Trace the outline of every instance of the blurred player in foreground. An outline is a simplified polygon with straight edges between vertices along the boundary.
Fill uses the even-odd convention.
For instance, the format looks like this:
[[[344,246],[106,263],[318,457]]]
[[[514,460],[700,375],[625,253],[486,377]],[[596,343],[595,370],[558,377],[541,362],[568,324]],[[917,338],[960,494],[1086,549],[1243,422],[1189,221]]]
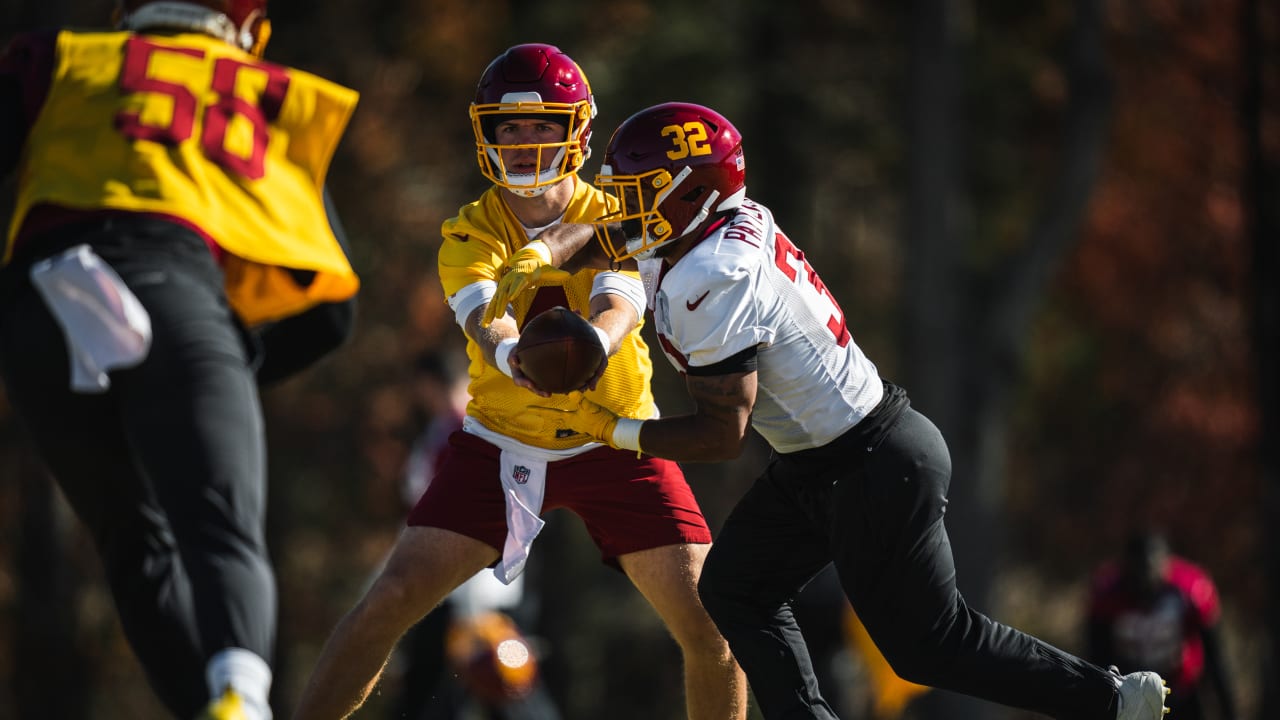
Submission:
[[[18,169],[17,201],[0,269],[0,363],[9,396],[65,495],[94,538],[125,634],[161,700],[179,719],[267,720],[276,628],[276,586],[265,542],[265,441],[257,384],[286,378],[340,344],[350,330],[357,281],[324,205],[323,178],[358,97],[355,92],[310,74],[260,59],[269,34],[265,0],[154,2],[134,0],[117,5],[118,30],[30,34],[16,38],[0,60],[0,168]]]
[[[606,250],[602,265],[638,260],[661,347],[684,378],[697,408],[693,414],[646,420],[625,418],[581,395],[582,412],[565,418],[565,424],[615,448],[683,461],[718,461],[737,457],[752,425],[776,451],[770,465],[730,514],[708,558],[699,587],[703,602],[741,662],[766,718],[836,718],[819,692],[810,658],[790,606],[791,598],[827,564],[834,562],[847,598],[895,672],[905,679],[1068,720],[1161,720],[1166,689],[1158,675],[1148,672],[1119,676],[971,610],[956,588],[954,563],[943,520],[951,468],[947,445],[931,421],[911,408],[905,391],[883,379],[852,338],[839,305],[798,247],[776,226],[770,210],[746,197],[742,137],[729,121],[708,107],[669,102],[638,112],[618,127],[608,145],[597,185],[619,198],[619,210],[598,223],[599,244],[590,243],[591,228],[560,226],[541,236],[558,264],[582,248]],[[512,257],[496,298],[503,300],[558,273],[523,251]]]
[[[577,412],[577,400],[531,393],[512,353],[524,321],[546,308],[562,305],[589,317],[608,356],[586,394],[616,414],[645,419],[658,414],[650,390],[651,364],[638,328],[644,305],[644,293],[636,273],[584,270],[508,304],[491,303],[503,263],[517,251],[546,252],[530,239],[559,222],[587,222],[610,211],[605,195],[576,175],[587,156],[595,103],[587,80],[578,65],[554,46],[526,43],[503,52],[483,73],[470,111],[481,170],[495,185],[444,224],[438,269],[449,303],[467,339],[471,396],[462,430],[453,434],[430,486],[413,509],[385,567],[366,594],[340,622],[328,640],[299,705],[298,720],[344,717],[364,703],[397,640],[460,583],[489,565],[505,583],[518,577],[543,522],[542,511],[564,506],[581,517],[606,562],[621,569],[655,609],[683,652],[687,717],[691,720],[733,720],[745,717],[746,683],[726,644],[699,601],[696,586],[712,533],[681,471],[674,462],[605,447],[562,423]]]

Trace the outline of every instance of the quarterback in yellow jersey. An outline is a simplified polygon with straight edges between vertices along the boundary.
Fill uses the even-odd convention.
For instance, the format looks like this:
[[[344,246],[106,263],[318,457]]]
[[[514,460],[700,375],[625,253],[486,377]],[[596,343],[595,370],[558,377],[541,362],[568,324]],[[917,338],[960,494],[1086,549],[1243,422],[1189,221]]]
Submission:
[[[563,305],[589,318],[609,356],[584,394],[620,415],[643,419],[657,416],[650,390],[651,363],[638,329],[646,299],[638,274],[594,270],[546,275],[538,292],[522,295],[508,308],[490,306],[501,270],[514,255],[545,250],[537,234],[557,224],[590,222],[610,210],[606,196],[576,175],[587,157],[595,105],[588,81],[577,64],[553,45],[524,43],[504,51],[484,70],[470,111],[482,173],[495,185],[444,224],[438,269],[449,303],[467,339],[471,397],[462,428],[453,435],[381,574],[331,635],[299,705],[298,720],[344,717],[364,703],[397,640],[459,584],[488,567],[505,583],[519,577],[547,510],[564,507],[581,517],[606,562],[624,572],[662,618],[683,652],[687,717],[693,720],[741,720],[746,717],[746,687],[742,672],[699,601],[696,586],[711,540],[710,530],[679,467],[673,462],[610,448],[568,428],[578,405],[576,397],[539,392],[520,372],[518,357],[511,357],[523,324],[544,309]]]
[[[178,719],[267,720],[276,630],[276,584],[265,541],[265,443],[258,385],[291,375],[340,345],[350,331],[358,282],[323,194],[325,172],[358,98],[354,91],[260,57],[269,34],[266,0],[119,1],[115,29],[21,35],[0,55],[0,171],[17,173],[15,209],[0,257],[0,369],[11,401],[64,494],[95,540],[125,633],[159,698]]]

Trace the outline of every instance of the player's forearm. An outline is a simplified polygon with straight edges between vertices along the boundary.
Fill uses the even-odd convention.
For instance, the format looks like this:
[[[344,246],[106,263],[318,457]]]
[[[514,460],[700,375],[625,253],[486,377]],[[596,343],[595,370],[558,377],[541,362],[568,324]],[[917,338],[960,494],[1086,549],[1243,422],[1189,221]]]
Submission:
[[[595,241],[595,226],[589,224],[573,223],[558,223],[537,236],[551,250],[552,264],[572,272],[584,268],[609,269],[611,264],[599,243]]]
[[[682,462],[718,462],[735,459],[740,456],[745,445],[746,433],[745,423],[695,413],[691,415],[678,416],[645,421],[640,427],[639,440],[640,449],[645,453],[659,457]]]
[[[612,355],[619,346],[620,341],[635,329],[639,321],[639,317],[632,307],[624,301],[618,300],[616,296],[602,295],[592,300],[591,305],[592,314],[589,319],[591,324],[603,331],[609,337],[609,345],[605,348],[608,355]]]
[[[472,312],[466,323],[466,334],[479,348],[487,363],[498,368],[496,349],[501,342],[506,339],[519,337],[519,331],[516,327],[513,319],[507,316],[501,317],[486,327],[480,323],[487,306],[481,305]]]

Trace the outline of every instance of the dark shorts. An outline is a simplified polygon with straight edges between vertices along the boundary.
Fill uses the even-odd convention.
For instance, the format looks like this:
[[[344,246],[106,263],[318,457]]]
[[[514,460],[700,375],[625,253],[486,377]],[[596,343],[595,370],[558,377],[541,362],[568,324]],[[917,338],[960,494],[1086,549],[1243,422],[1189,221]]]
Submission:
[[[579,515],[606,562],[614,565],[619,555],[673,544],[708,544],[712,540],[710,529],[679,466],[671,461],[602,447],[571,458],[548,463],[543,512],[563,507]],[[440,458],[431,484],[408,515],[407,525],[437,527],[473,537],[501,551],[507,532],[505,501],[499,477],[500,448],[474,435],[459,430],[452,434]]]

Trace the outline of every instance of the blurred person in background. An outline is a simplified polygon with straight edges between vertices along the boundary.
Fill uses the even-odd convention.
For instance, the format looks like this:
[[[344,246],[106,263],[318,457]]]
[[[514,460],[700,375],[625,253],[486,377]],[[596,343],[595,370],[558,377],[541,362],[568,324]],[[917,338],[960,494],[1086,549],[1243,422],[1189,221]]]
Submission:
[[[1221,606],[1216,586],[1205,570],[1188,560],[1172,553],[1165,535],[1157,531],[1135,533],[1127,542],[1121,557],[1103,563],[1093,574],[1086,617],[1087,654],[1095,662],[1115,665],[1123,670],[1153,670],[1169,681],[1169,704],[1171,715],[1179,720],[1236,720],[1236,704],[1221,644]]]
[[[752,426],[775,450],[770,464],[729,514],[707,558],[699,588],[703,602],[742,664],[765,718],[833,720],[837,715],[821,695],[812,662],[792,607],[793,598],[829,563],[834,563],[847,599],[893,670],[905,679],[1064,720],[1161,720],[1167,690],[1156,672],[1119,673],[1070,655],[1032,636],[994,621],[967,605],[960,593],[944,518],[952,465],[944,439],[930,420],[912,408],[905,390],[883,379],[847,330],[842,309],[797,245],[778,227],[768,208],[746,197],[743,139],[724,116],[699,104],[673,102],[646,108],[623,122],[610,139],[596,184],[617,197],[619,210],[589,226],[559,225],[542,235],[550,260],[522,251],[511,259],[494,302],[503,301],[556,276],[555,265],[639,266],[660,345],[685,382],[696,409],[692,414],[652,419],[626,418],[577,392],[581,412],[564,417],[565,426],[619,449],[682,461],[725,461],[739,456]]]
[[[340,345],[350,332],[358,283],[325,203],[323,184],[328,165],[357,101],[357,93],[313,75],[261,59],[270,31],[265,0],[117,3],[116,30],[33,33],[14,39],[0,60],[0,169],[17,172],[16,200],[0,268],[0,365],[8,395],[40,455],[95,542],[125,635],[162,703],[179,719],[267,720],[276,629],[276,584],[264,537],[266,486],[265,443],[258,385],[287,378]]]
[[[501,583],[490,571],[481,571],[450,593],[442,603],[412,628],[397,647],[400,692],[389,717],[399,720],[456,720],[479,715],[487,720],[559,720],[559,715],[540,678],[535,646],[521,629],[532,605],[525,589],[525,573],[508,584]],[[427,351],[415,360],[411,385],[414,402],[426,420],[411,449],[402,486],[405,501],[411,509],[433,481],[435,469],[451,435],[461,429],[470,395],[465,365],[446,351]]]
[[[747,691],[742,672],[698,598],[697,584],[712,532],[678,464],[607,447],[561,423],[578,408],[575,399],[532,392],[514,351],[524,322],[551,307],[564,306],[590,319],[607,357],[584,389],[599,403],[626,417],[647,418],[658,414],[650,387],[652,366],[639,330],[645,295],[637,273],[589,269],[562,276],[540,291],[501,304],[492,302],[504,263],[518,252],[546,253],[534,237],[559,222],[586,223],[611,210],[605,195],[577,176],[588,154],[596,107],[587,78],[575,62],[555,46],[533,43],[514,46],[497,57],[483,72],[470,110],[480,170],[494,185],[444,224],[438,266],[446,298],[467,340],[471,397],[462,429],[452,434],[430,485],[414,507],[386,565],[362,599],[341,619],[325,646],[299,703],[298,720],[345,717],[366,702],[398,640],[457,586],[487,566],[507,584],[519,576],[548,510],[565,507],[581,518],[606,563],[623,571],[661,618],[683,653],[686,710],[689,720],[741,720],[746,715]]]

